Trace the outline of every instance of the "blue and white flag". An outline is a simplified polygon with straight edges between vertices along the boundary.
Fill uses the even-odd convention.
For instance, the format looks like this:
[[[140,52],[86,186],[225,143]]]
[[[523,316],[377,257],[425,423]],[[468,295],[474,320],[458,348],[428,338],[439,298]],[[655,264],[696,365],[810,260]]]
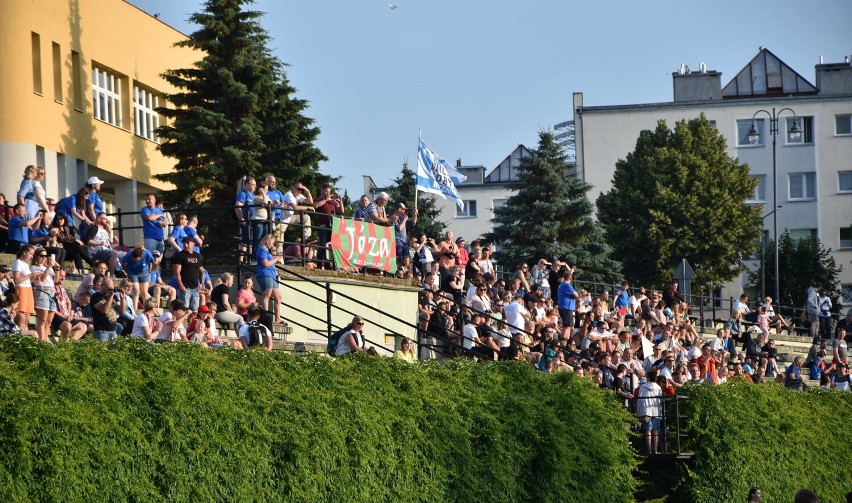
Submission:
[[[418,165],[416,181],[416,188],[420,191],[437,194],[454,202],[460,210],[464,208],[462,199],[455,187],[455,183],[461,183],[467,178],[436,153],[420,138],[418,153]]]

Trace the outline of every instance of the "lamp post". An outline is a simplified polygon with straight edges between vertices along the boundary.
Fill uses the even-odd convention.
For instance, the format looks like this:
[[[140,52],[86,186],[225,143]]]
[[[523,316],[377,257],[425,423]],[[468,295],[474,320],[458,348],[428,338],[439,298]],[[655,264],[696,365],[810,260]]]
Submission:
[[[761,238],[760,257],[761,283],[760,300],[761,302],[766,297],[765,286],[765,239],[762,232]],[[778,205],[776,208],[762,217],[762,223],[770,216],[783,207],[782,205]],[[762,229],[763,223],[761,226],[761,231]],[[777,303],[777,297],[776,300]]]
[[[753,116],[751,126],[748,133],[748,137],[749,143],[753,144],[757,143],[760,138],[760,134],[757,130],[755,120],[758,114],[763,113],[767,115],[770,119],[770,133],[772,136],[772,166],[773,188],[773,207],[777,207],[778,203],[777,198],[777,154],[776,150],[777,140],[777,135],[779,131],[778,122],[781,113],[788,110],[793,116],[794,120],[793,124],[789,131],[791,139],[796,140],[800,137],[801,131],[795,113],[792,109],[786,107],[776,111],[773,106],[772,112],[762,109],[755,112]],[[775,301],[780,303],[779,268],[778,252],[779,250],[777,238],[778,234],[777,211],[773,210],[774,217],[773,222],[774,256],[775,282]]]

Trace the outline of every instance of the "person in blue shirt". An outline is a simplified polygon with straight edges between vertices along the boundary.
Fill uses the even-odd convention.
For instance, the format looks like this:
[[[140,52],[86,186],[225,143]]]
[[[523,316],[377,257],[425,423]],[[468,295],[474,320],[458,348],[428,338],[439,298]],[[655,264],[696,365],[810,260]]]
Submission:
[[[204,237],[197,232],[197,228],[199,221],[197,216],[192,216],[188,218],[188,219],[186,224],[183,229],[185,235],[194,239],[198,248],[201,249],[204,241]]]
[[[8,237],[6,249],[6,253],[16,253],[21,246],[29,243],[30,239],[30,232],[36,229],[40,224],[43,214],[42,212],[37,213],[35,217],[27,220],[26,215],[27,210],[24,204],[19,203],[14,206],[14,216],[8,220]]]
[[[573,277],[573,268],[568,268],[563,273],[563,280],[560,284],[557,291],[557,306],[563,325],[561,338],[566,339],[570,337],[573,331],[574,323],[574,316],[576,309],[576,302],[580,297],[571,284]]]
[[[18,202],[26,205],[26,219],[29,220],[36,216],[39,209],[48,210],[45,198],[45,193],[41,183],[45,178],[45,168],[30,165],[25,168],[23,178],[17,196]]]
[[[96,177],[90,177],[87,181],[85,188],[89,191],[88,195],[85,200],[81,200],[79,192],[77,198],[78,205],[83,204],[83,215],[87,219],[80,223],[79,230],[81,237],[86,236],[89,227],[96,224],[98,215],[104,212],[104,205],[98,194],[104,181]]]
[[[629,284],[627,281],[623,281],[620,287],[616,289],[614,306],[615,310],[622,319],[623,320],[627,315],[629,292]]]
[[[268,310],[268,306],[270,297],[273,301],[272,309],[275,315],[274,323],[281,323],[280,312],[280,304],[282,299],[282,295],[277,283],[276,264],[282,263],[284,257],[273,255],[270,250],[274,249],[275,245],[275,235],[270,233],[261,239],[256,255],[257,268],[256,269],[256,277],[258,285],[262,292],[262,298],[260,302],[260,307]]]
[[[162,209],[157,207],[156,195],[150,193],[146,195],[145,201],[146,205],[140,211],[143,224],[144,247],[150,252],[156,251],[165,252],[164,235],[164,229],[168,224],[165,213]]]
[[[152,252],[148,250],[140,243],[130,253],[126,253],[121,259],[122,267],[133,287],[132,295],[134,309],[139,305],[140,295],[142,304],[148,299],[148,291],[150,279],[150,274],[155,261]]]
[[[176,223],[170,235],[166,240],[166,242],[169,246],[168,250],[164,254],[164,258],[169,259],[174,255],[182,251],[182,247],[183,239],[187,236],[185,229],[188,219],[186,214],[180,214]]]
[[[273,226],[272,230],[276,235],[276,241],[283,242],[283,235],[287,225],[281,222],[282,218],[282,206],[285,206],[284,199],[284,194],[277,187],[277,180],[273,174],[266,174],[265,179],[267,187],[267,197],[271,203],[272,216]]]
[[[251,206],[254,198],[254,192],[256,188],[256,180],[253,178],[247,178],[244,183],[243,189],[237,194],[235,202],[235,210],[236,216],[240,225],[241,237],[240,252],[241,250],[241,260],[248,258],[245,255],[248,249],[249,235],[249,223],[253,213]]]

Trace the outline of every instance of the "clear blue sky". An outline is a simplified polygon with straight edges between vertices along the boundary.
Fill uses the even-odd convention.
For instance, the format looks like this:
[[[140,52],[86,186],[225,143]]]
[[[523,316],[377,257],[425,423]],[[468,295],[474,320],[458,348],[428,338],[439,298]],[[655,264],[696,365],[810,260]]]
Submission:
[[[712,2],[672,1],[604,1],[528,0],[258,0],[251,9],[266,12],[262,23],[272,38],[271,49],[289,66],[288,75],[301,97],[312,103],[308,113],[322,129],[318,145],[330,160],[322,165],[322,172],[344,177],[340,185],[355,199],[362,191],[361,175],[370,174],[380,185],[397,176],[404,158],[416,164],[418,130],[435,150],[448,160],[494,167],[520,143],[534,148],[538,131],[572,118],[572,92],[584,92],[586,106],[672,101],[671,74],[682,62],[695,69],[702,60],[710,70],[721,71],[724,86],[764,45],[813,84],[815,65],[823,54],[826,63],[839,62],[852,53],[852,0],[788,1],[761,2],[718,0]],[[190,14],[202,8],[203,0],[128,0],[186,34],[196,29],[187,21]]]

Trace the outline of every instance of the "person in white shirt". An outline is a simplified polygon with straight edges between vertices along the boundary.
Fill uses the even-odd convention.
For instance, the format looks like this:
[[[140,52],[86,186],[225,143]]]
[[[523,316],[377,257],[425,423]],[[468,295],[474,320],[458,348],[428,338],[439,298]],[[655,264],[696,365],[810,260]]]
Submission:
[[[136,316],[130,336],[151,340],[159,333],[159,322],[157,318],[156,311],[159,302],[153,297],[149,297],[144,304],[144,310]]]
[[[154,340],[159,343],[174,341],[187,341],[186,330],[184,323],[190,312],[186,307],[182,300],[174,300],[170,307],[170,311],[166,311],[158,320],[161,328]]]
[[[365,339],[363,331],[364,321],[360,316],[355,316],[350,325],[350,330],[343,334],[339,339],[336,348],[336,355],[341,356],[352,353],[365,351]]]
[[[478,329],[483,319],[479,313],[474,313],[471,315],[470,322],[464,325],[462,329],[462,346],[466,354],[470,355],[476,346],[480,344]]]
[[[648,372],[647,381],[639,387],[638,396],[636,402],[636,414],[642,422],[642,427],[644,431],[648,452],[651,454],[657,453],[659,446],[659,440],[660,426],[662,414],[662,388],[655,382],[657,377],[657,372],[653,371]]]
[[[521,296],[517,296],[513,299],[509,300],[508,294],[507,297],[504,301],[510,301],[504,305],[504,313],[506,321],[509,325],[510,331],[513,334],[523,330],[526,322],[530,320],[530,313],[523,304],[523,300]]]
[[[279,256],[283,251],[283,237],[288,224],[293,223],[294,219],[298,218],[296,211],[309,212],[314,211],[312,194],[301,182],[296,182],[289,191],[284,194],[281,203],[282,210],[281,219],[276,226],[276,241],[279,242]],[[311,221],[308,213],[301,213],[301,218],[300,223],[302,226],[301,232],[302,238],[302,242],[307,243],[311,233]]]

